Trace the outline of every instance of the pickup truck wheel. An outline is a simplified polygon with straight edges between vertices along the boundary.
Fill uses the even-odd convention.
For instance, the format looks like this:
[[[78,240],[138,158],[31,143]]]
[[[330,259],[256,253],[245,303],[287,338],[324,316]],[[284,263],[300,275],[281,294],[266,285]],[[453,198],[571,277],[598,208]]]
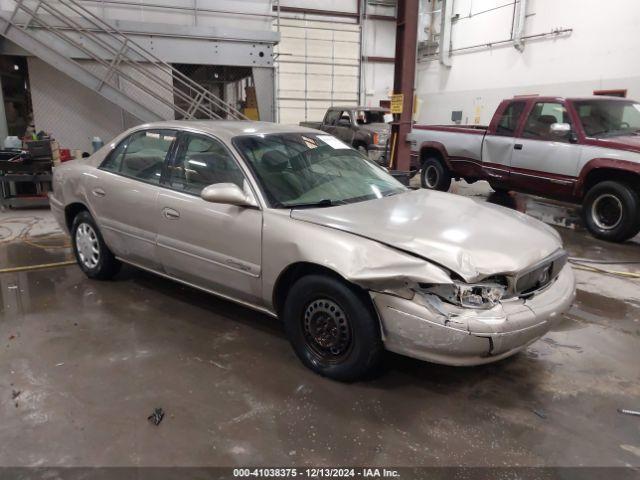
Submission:
[[[447,168],[443,164],[440,159],[433,157],[429,157],[422,163],[421,176],[421,187],[431,189],[442,191],[448,191],[450,187],[452,178],[450,173]]]
[[[509,189],[497,185],[493,183],[490,183],[490,186],[494,191],[495,192],[499,194],[505,194],[509,192]]]
[[[94,220],[88,211],[82,211],[74,218],[71,230],[72,236],[72,241],[74,253],[79,266],[89,278],[105,280],[111,278],[116,275],[121,266],[121,262],[118,261],[106,245],[98,228]]]
[[[303,277],[296,282],[288,293],[283,310],[283,319],[286,332],[295,352],[305,366],[319,374],[339,381],[353,381],[361,378],[372,372],[378,365],[382,357],[383,349],[378,320],[370,301],[366,294],[343,282],[329,276],[313,274]]]
[[[614,181],[604,181],[591,188],[585,197],[582,211],[586,227],[595,237],[605,240],[616,242],[622,242],[635,236],[640,230],[640,195],[628,185]]]

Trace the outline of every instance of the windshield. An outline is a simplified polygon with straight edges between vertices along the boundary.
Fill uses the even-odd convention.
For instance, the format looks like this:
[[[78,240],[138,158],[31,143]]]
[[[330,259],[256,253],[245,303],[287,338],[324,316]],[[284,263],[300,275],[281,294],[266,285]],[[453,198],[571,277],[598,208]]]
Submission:
[[[575,101],[575,107],[586,134],[591,137],[607,137],[634,134],[640,132],[640,104],[632,101],[610,100],[584,100],[586,101]]]
[[[381,123],[385,123],[384,115],[389,112],[374,110],[357,110],[356,113],[356,119],[358,124],[363,125],[361,124]]]
[[[257,135],[237,137],[232,141],[254,172],[271,206],[281,208],[300,206],[328,206],[367,200],[403,192],[408,190],[385,171],[333,136],[309,133],[285,133],[283,134]]]

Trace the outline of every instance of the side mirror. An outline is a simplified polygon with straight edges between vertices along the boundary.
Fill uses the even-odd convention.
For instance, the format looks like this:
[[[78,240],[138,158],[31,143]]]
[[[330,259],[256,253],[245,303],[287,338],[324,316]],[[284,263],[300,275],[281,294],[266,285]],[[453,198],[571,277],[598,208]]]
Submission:
[[[256,207],[257,205],[256,200],[246,193],[239,187],[235,184],[231,183],[219,183],[206,186],[201,193],[201,198],[208,202],[224,204],[247,207]]]
[[[550,127],[550,133],[555,136],[560,137],[562,137],[568,135],[571,131],[571,125],[567,123],[553,123]]]

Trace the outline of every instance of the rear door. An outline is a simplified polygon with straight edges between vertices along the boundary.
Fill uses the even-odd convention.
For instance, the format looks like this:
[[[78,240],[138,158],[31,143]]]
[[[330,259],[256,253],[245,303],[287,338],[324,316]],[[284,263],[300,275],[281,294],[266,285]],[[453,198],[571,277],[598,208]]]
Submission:
[[[483,170],[490,182],[497,185],[506,184],[509,180],[509,173],[512,155],[515,147],[515,136],[527,102],[518,100],[510,102],[502,107],[501,111],[497,112],[497,120],[491,126],[484,138],[482,146],[482,164]]]
[[[340,114],[333,135],[340,139],[348,145],[352,145],[354,138],[355,132],[355,128],[354,112],[347,110],[343,110]]]
[[[179,148],[168,170],[168,188],[160,191],[154,215],[158,222],[158,250],[164,270],[172,276],[217,293],[253,303],[259,303],[260,294],[262,215],[261,209],[206,202],[199,196],[203,188],[215,183],[233,183],[244,189],[250,188],[243,172],[229,149],[220,140],[201,134],[184,132],[180,134]]]
[[[322,130],[333,135],[336,131],[336,125],[341,114],[341,111],[333,109],[329,109],[326,114],[322,124]]]
[[[158,220],[155,214],[156,204],[166,160],[174,145],[177,131],[172,130],[149,129],[135,132],[121,142],[105,159],[97,171],[95,178],[90,179],[89,201],[91,209],[106,242],[115,255],[140,266],[156,270],[160,268],[156,247],[156,240]]]
[[[544,195],[557,196],[570,196],[573,191],[577,173],[581,147],[573,141],[575,133],[574,123],[567,109],[560,101],[541,101],[534,103],[527,114],[525,122],[515,144],[520,146],[513,153],[511,165],[511,180],[513,187],[521,190]],[[562,123],[571,125],[571,131],[560,136],[552,134],[551,126],[556,123]]]

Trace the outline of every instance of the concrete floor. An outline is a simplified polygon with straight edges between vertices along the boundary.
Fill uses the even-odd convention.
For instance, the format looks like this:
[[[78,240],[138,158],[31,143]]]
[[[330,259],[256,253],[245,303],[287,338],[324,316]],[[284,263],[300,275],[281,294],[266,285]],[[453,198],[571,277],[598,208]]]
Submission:
[[[179,466],[248,465],[545,466],[640,466],[640,418],[619,414],[617,408],[640,409],[640,282],[580,271],[577,302],[558,327],[521,354],[493,365],[473,368],[448,368],[389,354],[382,374],[374,380],[346,385],[315,376],[297,361],[278,322],[233,304],[131,268],[125,268],[114,282],[89,281],[75,265],[66,267],[0,275],[0,466]],[[25,211],[0,214],[0,268],[59,261],[71,258],[66,238],[56,231],[48,211]],[[602,259],[639,260],[639,240],[613,246],[593,239],[578,229],[559,228],[571,255]],[[575,214],[571,209],[518,194],[501,200],[557,223]],[[458,184],[453,190],[483,200],[489,193],[487,186]],[[158,406],[168,414],[160,426],[151,425],[146,418]]]

